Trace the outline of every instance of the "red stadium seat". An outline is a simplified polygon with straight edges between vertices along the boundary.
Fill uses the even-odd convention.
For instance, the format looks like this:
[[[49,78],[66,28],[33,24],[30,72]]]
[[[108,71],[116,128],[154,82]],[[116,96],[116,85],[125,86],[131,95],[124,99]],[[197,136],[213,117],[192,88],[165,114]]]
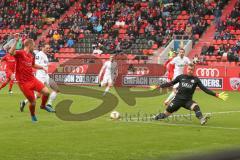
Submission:
[[[211,20],[215,19],[214,18],[213,14],[212,16],[211,14],[209,18],[211,19],[209,20]]]
[[[181,13],[182,15],[186,15],[187,13],[184,9]]]
[[[217,40],[217,45],[221,45],[222,44],[222,40]]]
[[[236,43],[236,41],[234,40],[229,40],[229,44],[231,45],[235,45]]]
[[[240,30],[236,30],[236,34],[239,35],[240,35]]]
[[[222,44],[228,44],[228,40],[224,40],[223,39]]]
[[[157,44],[153,44],[152,49],[158,49],[158,45]]]
[[[230,33],[234,35],[236,34],[236,31],[235,30],[231,30]]]
[[[199,34],[195,34],[194,37],[197,41],[199,38]]]

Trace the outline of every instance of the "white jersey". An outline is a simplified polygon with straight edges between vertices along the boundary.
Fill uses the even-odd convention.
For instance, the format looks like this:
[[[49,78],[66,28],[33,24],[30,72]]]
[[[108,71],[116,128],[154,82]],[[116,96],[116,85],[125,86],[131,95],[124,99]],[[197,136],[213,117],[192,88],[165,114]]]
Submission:
[[[178,56],[174,58],[170,63],[175,65],[174,72],[174,74],[173,79],[174,79],[179,75],[183,74],[184,68],[186,64],[187,66],[190,62],[191,64],[191,62],[188,57],[185,57],[185,55],[182,59],[180,56]]]
[[[104,76],[109,76],[114,77],[116,75],[117,71],[117,63],[116,62],[106,61],[103,66],[105,68],[105,72]]]
[[[40,51],[39,52],[35,52],[35,64],[36,64],[43,67],[47,70],[48,70],[48,67],[49,61],[47,56],[44,52]],[[47,74],[44,70],[38,69],[36,72],[36,77],[48,77],[48,72]]]

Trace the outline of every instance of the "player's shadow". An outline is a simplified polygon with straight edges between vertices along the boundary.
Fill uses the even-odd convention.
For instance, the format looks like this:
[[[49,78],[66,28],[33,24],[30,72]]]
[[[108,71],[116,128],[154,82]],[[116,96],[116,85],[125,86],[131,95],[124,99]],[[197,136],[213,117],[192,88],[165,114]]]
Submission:
[[[93,98],[97,99],[102,100],[101,104],[95,107],[95,109],[83,113],[75,114],[70,112],[70,108],[73,102],[73,101],[69,99],[63,100],[56,105],[56,116],[62,120],[67,121],[85,121],[97,118],[111,111],[117,106],[118,102],[118,98],[112,94],[108,92],[104,97],[103,95],[103,91],[98,90],[80,86],[60,85],[59,86],[60,92],[64,94],[75,95],[79,95]],[[81,103],[78,105],[81,106]]]

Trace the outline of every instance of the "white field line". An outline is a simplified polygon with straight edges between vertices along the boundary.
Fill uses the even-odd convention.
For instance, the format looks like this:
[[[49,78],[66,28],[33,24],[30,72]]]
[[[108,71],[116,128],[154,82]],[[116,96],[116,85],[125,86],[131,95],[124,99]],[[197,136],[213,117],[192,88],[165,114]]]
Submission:
[[[161,123],[141,121],[119,121],[121,122],[130,123],[128,122],[133,123],[138,123],[151,124],[165,126],[179,126],[177,127],[181,126],[201,128],[205,128],[216,129],[233,130],[240,130],[240,128],[225,127],[213,126],[206,126],[208,125],[203,126],[199,125],[201,124],[197,125],[190,124],[178,123],[180,124],[172,123]]]
[[[211,112],[203,113],[203,115],[208,114],[212,115],[217,114],[225,114],[236,113],[240,113],[240,111],[225,111],[223,112]],[[174,114],[168,117],[169,118],[181,116],[186,116],[184,117],[189,116],[195,116],[195,114],[193,113],[191,114]],[[150,117],[142,117],[134,118],[134,117],[130,119],[135,120],[137,120],[141,118],[152,118]],[[139,115],[142,116],[144,115]]]
[[[216,129],[233,130],[240,130],[240,128],[225,127],[215,126],[209,126],[205,125],[205,126],[191,124],[181,123],[158,123],[157,121],[153,122],[155,121],[142,121],[138,119],[142,119],[138,117],[139,118],[136,118],[132,117],[131,120],[127,121],[123,120],[118,121],[120,122],[124,122],[127,123],[131,122],[132,123],[139,123],[150,124],[166,126],[184,126],[188,127],[205,128]],[[225,114],[236,113],[240,113],[240,111],[226,111],[222,112],[214,112],[204,113],[207,114]],[[179,115],[181,114],[177,115],[169,116],[169,118],[173,117],[174,116],[191,116],[196,114],[185,114]],[[139,121],[134,121],[134,120],[138,120]],[[148,117],[146,118],[150,118],[152,117]]]

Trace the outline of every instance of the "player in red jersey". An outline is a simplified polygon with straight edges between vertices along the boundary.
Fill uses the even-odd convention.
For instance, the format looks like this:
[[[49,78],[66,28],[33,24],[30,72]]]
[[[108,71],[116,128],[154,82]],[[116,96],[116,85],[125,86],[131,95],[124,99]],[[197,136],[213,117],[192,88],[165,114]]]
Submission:
[[[34,48],[35,44],[33,40],[31,39],[26,39],[24,42],[24,49],[22,50],[17,50],[16,52],[16,46],[18,39],[18,33],[15,37],[15,42],[12,46],[9,51],[9,53],[15,57],[16,61],[16,78],[18,82],[19,88],[20,88],[22,92],[29,101],[29,107],[31,115],[32,121],[35,122],[37,121],[35,114],[36,99],[34,93],[34,91],[38,92],[42,94],[42,102],[40,108],[45,110],[49,112],[55,112],[55,110],[50,107],[46,106],[46,102],[47,102],[49,96],[49,92],[48,88],[44,86],[44,84],[35,78],[33,72],[33,68],[45,70],[47,72],[45,68],[41,66],[35,64],[35,59],[33,55],[32,55]]]
[[[170,63],[173,59],[174,58],[177,56],[177,52],[174,51],[172,57],[171,57],[165,62],[164,67],[166,68],[167,72],[168,81],[172,81],[173,78],[175,65]]]
[[[15,75],[14,77],[15,69],[15,60],[14,56],[11,55],[7,53],[1,60],[1,62],[5,62],[6,63],[6,67],[5,71],[6,75],[6,79],[4,83],[0,86],[0,91],[3,88],[9,83],[9,94],[12,94],[12,87],[14,83]]]

